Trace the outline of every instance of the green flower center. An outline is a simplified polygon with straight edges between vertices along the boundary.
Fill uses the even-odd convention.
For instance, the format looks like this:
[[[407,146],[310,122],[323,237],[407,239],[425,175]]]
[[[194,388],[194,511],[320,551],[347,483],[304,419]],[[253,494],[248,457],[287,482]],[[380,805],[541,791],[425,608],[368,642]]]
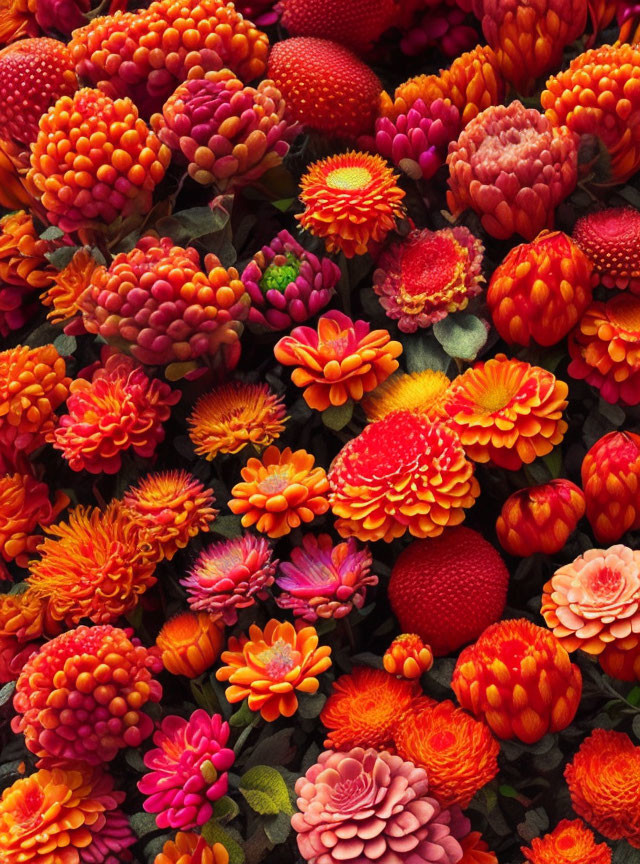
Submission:
[[[292,252],[288,252],[284,255],[277,255],[264,272],[263,276],[259,283],[260,288],[264,294],[271,290],[276,290],[281,293],[284,292],[288,285],[296,279],[299,273],[301,265],[301,261]]]

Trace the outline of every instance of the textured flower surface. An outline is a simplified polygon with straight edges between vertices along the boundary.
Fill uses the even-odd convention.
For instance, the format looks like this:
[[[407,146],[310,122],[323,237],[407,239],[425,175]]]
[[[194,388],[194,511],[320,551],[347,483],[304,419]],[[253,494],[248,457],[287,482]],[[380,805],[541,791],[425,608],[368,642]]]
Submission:
[[[469,821],[458,808],[442,808],[435,798],[429,796],[429,786],[426,771],[390,753],[357,747],[345,753],[329,750],[319,755],[318,760],[296,784],[298,812],[292,818],[292,825],[297,834],[298,848],[304,861],[334,864],[347,860],[360,864],[376,860],[403,861],[408,855],[415,864],[455,864],[461,860],[462,848],[459,841],[469,832]]]
[[[37,305],[32,302],[34,292],[50,284],[54,275],[44,256],[50,251],[51,244],[37,237],[36,231],[32,218],[23,210],[3,216],[0,220],[0,337],[7,337],[10,333],[23,327],[37,312]]]
[[[616,641],[607,644],[603,652],[598,655],[598,661],[601,667],[610,677],[627,682],[640,682],[640,641],[635,648],[624,648],[625,643]]]
[[[594,834],[580,819],[570,821],[562,820],[553,831],[531,841],[530,848],[520,847],[527,862],[534,864],[611,864],[612,851],[605,843],[597,843]]]
[[[37,34],[37,28],[35,17],[36,0],[8,0],[0,11],[0,45],[28,36],[33,36]]]
[[[86,247],[77,250],[68,264],[54,276],[52,282],[40,298],[44,305],[50,307],[47,318],[54,323],[69,322],[80,317],[82,310],[82,299],[91,282],[94,272],[99,265],[97,261]]]
[[[630,207],[617,207],[598,210],[586,214],[579,219],[573,229],[572,238],[592,262],[601,282],[610,288],[627,289],[640,293],[640,212]]]
[[[45,32],[58,32],[68,36],[76,29],[86,24],[87,16],[91,9],[91,0],[36,0],[36,20],[40,28]],[[113,11],[126,5],[125,0],[110,0],[108,8]]]
[[[411,373],[396,372],[362,400],[362,407],[369,422],[380,420],[393,411],[407,410],[425,414],[434,419],[441,415],[441,404],[451,382],[443,372],[429,369]]]
[[[568,427],[562,416],[567,404],[568,386],[545,369],[499,354],[492,359],[478,363],[457,378],[450,387],[443,407],[469,458],[482,463],[490,461],[503,468],[515,470],[550,452],[561,442]]]
[[[434,659],[430,646],[425,644],[418,634],[406,633],[400,635],[393,640],[383,656],[383,667],[389,674],[396,675],[406,679],[418,678],[433,666]]]
[[[517,100],[506,106],[501,105],[488,108],[471,121],[464,129],[456,142],[450,145],[447,161],[450,173],[447,200],[450,209],[455,215],[470,207],[480,215],[483,227],[493,237],[506,240],[516,233],[532,241],[541,230],[553,227],[555,209],[573,190],[577,181],[577,147],[575,135],[562,125],[555,126],[535,109],[527,109]]]
[[[217,671],[216,676],[219,681],[230,682],[225,692],[227,700],[233,704],[246,699],[250,710],[259,711],[263,719],[270,723],[281,716],[291,717],[299,707],[297,693],[315,694],[319,686],[318,675],[331,667],[330,646],[319,646],[319,637],[313,625],[296,631],[291,623],[271,619],[263,630],[256,625],[251,625],[248,638],[244,634],[239,638],[233,636],[228,639],[228,650],[223,652],[221,658],[224,665]]]
[[[69,498],[61,491],[57,491],[53,504],[49,499],[49,488],[46,483],[40,482],[29,474],[0,474],[0,556],[5,562],[15,561],[20,567],[26,567],[30,556],[34,553],[41,539],[37,530],[51,524],[60,512],[69,502]]]
[[[218,658],[224,642],[223,631],[216,621],[207,613],[186,611],[175,616],[165,622],[156,640],[156,646],[160,650],[163,666],[174,675],[183,675],[189,678],[196,678],[212,666]]]
[[[613,431],[597,440],[584,457],[581,469],[581,477],[586,503],[586,514],[597,542],[610,543],[618,541],[626,531],[640,529],[640,437],[633,432]]]
[[[560,731],[571,723],[576,713],[582,692],[582,678],[579,668],[570,661],[568,653],[553,634],[525,619],[514,619],[499,622],[488,627],[475,643],[462,651],[458,658],[451,685],[462,707],[485,721],[499,738],[517,738],[528,744],[534,743],[550,732]]]
[[[313,5],[303,0],[286,0],[282,4],[282,14],[281,23],[292,36],[319,37],[348,45],[355,50],[361,51],[371,47],[371,43],[376,42],[387,28],[398,24],[398,15],[400,11],[394,0],[333,0],[317,0]],[[416,4],[408,3],[409,7]]]
[[[110,761],[123,747],[138,747],[153,731],[153,720],[141,710],[149,702],[159,702],[163,688],[153,676],[161,670],[162,664],[156,653],[142,646],[138,639],[130,639],[126,631],[107,625],[88,627],[82,625],[53,638],[28,660],[18,680],[13,703],[17,713],[12,722],[13,732],[24,734],[27,748],[38,756],[53,760],[76,759],[95,766]]]
[[[169,840],[163,845],[163,849],[155,858],[153,864],[229,864],[229,854],[222,843],[207,844],[203,837],[195,833],[178,832],[173,840]]]
[[[48,615],[46,600],[37,596],[33,591],[28,589],[18,594],[4,594],[0,596],[0,683],[6,683],[17,680],[29,657],[37,651],[44,636],[54,636],[61,632],[61,626]]]
[[[188,829],[202,825],[212,817],[214,801],[226,794],[228,786],[228,771],[234,763],[234,752],[226,746],[230,732],[229,726],[218,713],[211,716],[204,710],[198,709],[192,713],[189,719],[174,715],[165,716],[153,737],[154,748],[145,754],[144,763],[148,771],[138,783],[139,789],[145,796],[144,811],[157,814],[156,821],[159,828]]]
[[[397,358],[402,352],[401,343],[392,340],[387,330],[372,330],[365,320],[354,321],[342,312],[333,309],[320,318],[316,329],[304,326],[295,328],[290,334],[279,340],[274,349],[275,359],[284,365],[296,367],[292,374],[292,383],[304,389],[303,396],[308,405],[315,410],[323,411],[331,406],[344,405],[349,399],[360,401],[364,394],[373,390],[398,368]]]

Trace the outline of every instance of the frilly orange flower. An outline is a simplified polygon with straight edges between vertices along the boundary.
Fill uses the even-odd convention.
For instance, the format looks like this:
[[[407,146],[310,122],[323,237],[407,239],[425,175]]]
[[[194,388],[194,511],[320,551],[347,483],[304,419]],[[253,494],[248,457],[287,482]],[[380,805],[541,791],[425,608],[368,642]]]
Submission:
[[[50,284],[54,272],[44,255],[52,249],[51,244],[37,236],[32,217],[23,210],[9,214],[0,219],[0,283],[11,285],[25,285],[35,289],[41,289]]]
[[[208,614],[187,611],[171,618],[164,624],[156,640],[156,645],[160,649],[162,662],[167,670],[175,675],[183,675],[189,678],[196,678],[212,666],[217,659],[224,642],[223,628]]]
[[[520,847],[528,863],[534,864],[611,864],[612,851],[605,843],[596,843],[594,835],[580,819],[570,821],[562,820],[553,831],[540,838],[534,838],[531,842],[531,848]]]
[[[445,394],[451,382],[443,372],[427,369],[418,372],[410,373],[397,372],[380,385],[361,402],[368,421],[371,422],[382,419],[394,410],[409,410],[425,414],[434,419],[441,415],[441,405]]]
[[[408,679],[418,678],[432,667],[434,660],[431,648],[423,642],[419,635],[412,633],[406,633],[400,635],[393,640],[383,657],[383,664],[385,669],[389,674],[396,675]]]
[[[459,864],[498,864],[498,860],[496,854],[490,850],[487,843],[482,839],[482,835],[478,832],[473,831],[460,841],[463,851],[463,856],[460,860]]]
[[[15,561],[20,567],[26,567],[30,556],[34,553],[41,539],[37,532],[39,527],[43,528],[53,522],[56,517],[69,503],[69,498],[60,490],[56,491],[53,505],[49,499],[49,488],[46,483],[40,482],[31,475],[15,474],[0,475],[0,557],[5,561]]]
[[[26,36],[35,36],[39,31],[35,17],[37,5],[36,0],[8,0],[0,10],[0,46]]]
[[[45,306],[50,307],[47,318],[54,323],[67,322],[77,317],[82,312],[81,299],[91,282],[91,278],[96,268],[100,266],[87,248],[81,248],[75,252],[70,262],[60,271],[55,276],[52,283],[42,295],[40,299]]]
[[[213,846],[209,845],[202,836],[195,833],[178,832],[174,840],[170,840],[165,843],[161,852],[155,858],[153,864],[229,864],[229,854],[221,843],[214,843]]]

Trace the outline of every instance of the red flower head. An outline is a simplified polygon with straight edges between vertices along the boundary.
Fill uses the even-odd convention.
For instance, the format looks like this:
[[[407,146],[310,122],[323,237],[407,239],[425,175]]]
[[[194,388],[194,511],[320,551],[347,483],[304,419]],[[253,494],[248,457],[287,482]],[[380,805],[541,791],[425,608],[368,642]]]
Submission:
[[[418,634],[405,633],[400,635],[393,640],[383,656],[383,666],[388,673],[407,679],[418,678],[432,667],[434,660],[432,651],[429,645],[425,644]]]
[[[41,29],[45,32],[58,32],[70,37],[74,30],[87,23],[88,14],[91,10],[91,0],[36,0],[36,20]],[[126,0],[111,0],[107,8],[110,12],[126,6]]]
[[[640,436],[634,433],[614,431],[603,436],[593,445],[584,458],[581,471],[582,481],[586,502],[586,513],[597,541],[601,543],[610,543],[618,541],[626,531],[640,529]]]
[[[281,23],[291,36],[310,37],[318,37],[344,44],[357,51],[364,51],[377,41],[385,30],[398,24],[399,5],[393,0],[317,0],[312,5],[304,0],[286,0],[282,4],[282,12]]]
[[[577,221],[572,236],[574,241],[592,262],[601,282],[609,288],[629,289],[636,293],[640,293],[640,213],[635,209],[628,206],[601,210],[586,214]]]
[[[14,561],[21,567],[26,567],[30,556],[34,553],[42,538],[38,533],[38,528],[43,528],[51,524],[60,512],[69,502],[69,498],[60,490],[56,491],[53,505],[49,499],[50,490],[46,483],[40,482],[30,475],[16,473],[0,475],[0,558],[7,562]]]
[[[534,864],[611,864],[612,851],[605,843],[596,843],[595,836],[579,818],[573,821],[562,820],[553,831],[540,838],[534,838],[531,842],[531,848],[520,847],[528,863]]]

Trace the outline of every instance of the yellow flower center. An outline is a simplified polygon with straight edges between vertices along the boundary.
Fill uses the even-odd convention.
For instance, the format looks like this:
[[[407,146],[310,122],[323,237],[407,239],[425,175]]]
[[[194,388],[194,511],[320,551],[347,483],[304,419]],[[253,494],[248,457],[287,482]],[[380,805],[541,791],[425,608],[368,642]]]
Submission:
[[[518,388],[512,388],[504,383],[482,393],[476,401],[476,407],[479,413],[484,413],[489,414],[498,412],[506,407],[512,400],[517,392]]]
[[[274,470],[258,483],[258,490],[262,493],[268,496],[276,495],[281,493],[290,485],[291,477],[290,466],[287,465],[283,466],[275,466]]]
[[[372,179],[371,173],[364,167],[358,166],[356,167],[344,167],[333,170],[327,175],[326,182],[329,187],[338,189],[349,190],[361,189],[370,183]]]
[[[273,645],[259,654],[258,658],[264,666],[269,679],[279,681],[284,679],[289,671],[295,667],[297,661],[294,655],[291,644],[286,642],[281,638],[276,641]]]

